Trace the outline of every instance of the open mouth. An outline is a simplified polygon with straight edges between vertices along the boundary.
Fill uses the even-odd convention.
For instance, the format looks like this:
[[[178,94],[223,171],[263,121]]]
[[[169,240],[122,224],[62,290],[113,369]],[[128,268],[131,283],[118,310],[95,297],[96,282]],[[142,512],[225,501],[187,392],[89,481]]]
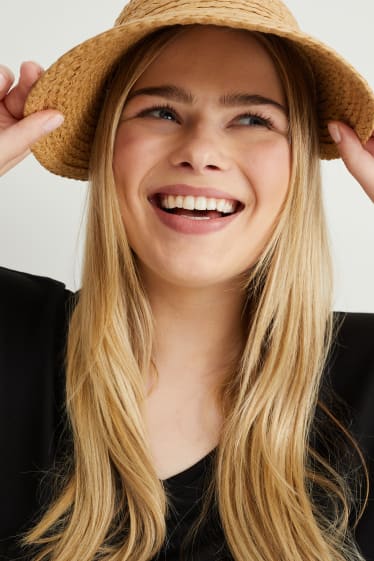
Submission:
[[[230,199],[220,199],[209,197],[197,196],[167,195],[159,193],[151,197],[150,202],[166,213],[177,215],[196,220],[205,220],[220,219],[228,217],[241,211],[245,206],[238,201]]]

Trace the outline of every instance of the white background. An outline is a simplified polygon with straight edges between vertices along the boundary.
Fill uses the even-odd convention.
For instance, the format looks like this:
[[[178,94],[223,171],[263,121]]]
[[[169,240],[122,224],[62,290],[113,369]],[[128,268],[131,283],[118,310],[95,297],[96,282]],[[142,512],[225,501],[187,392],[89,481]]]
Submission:
[[[47,172],[30,157],[0,180],[0,264],[7,267],[52,277],[64,281],[72,290],[79,287],[81,252],[84,228],[83,212],[87,188],[85,183],[59,178]],[[110,27],[123,7],[123,1],[75,0],[60,2],[53,0],[12,0],[2,9],[0,39],[0,60],[16,73],[22,60],[36,60],[46,68],[63,53],[83,40]],[[345,169],[341,161],[323,163],[324,193],[334,259],[336,280],[335,309],[374,312],[374,207],[355,181]],[[360,71],[374,89],[374,47],[371,39],[374,20],[374,0],[312,0],[285,0],[304,30],[327,43],[339,52]]]

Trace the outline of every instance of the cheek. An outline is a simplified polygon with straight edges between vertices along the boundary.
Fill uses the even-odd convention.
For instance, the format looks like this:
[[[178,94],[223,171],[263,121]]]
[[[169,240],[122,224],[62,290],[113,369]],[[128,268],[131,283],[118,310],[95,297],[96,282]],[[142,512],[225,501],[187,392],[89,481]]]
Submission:
[[[118,186],[124,182],[128,175],[131,175],[138,167],[144,156],[142,149],[142,144],[139,140],[138,136],[130,131],[127,132],[124,127],[120,127],[118,130],[114,146],[113,163],[113,170],[117,186]]]
[[[123,185],[125,181],[131,184],[134,182],[139,184],[140,180],[145,177],[149,170],[151,170],[161,152],[160,143],[155,137],[145,135],[143,130],[139,127],[133,126],[128,126],[124,123],[118,129],[114,146],[113,163],[113,170],[117,186]]]
[[[256,200],[256,206],[270,208],[278,211],[285,198],[289,187],[291,168],[291,153],[289,144],[286,139],[275,139],[267,142],[251,150],[247,163],[247,172],[250,177],[254,192],[254,196]]]
[[[290,180],[291,166],[291,151],[288,141],[284,138],[275,137],[250,148],[245,173],[247,174],[251,188],[251,201],[249,205],[246,223],[245,222],[246,235],[250,241],[249,250],[246,256],[247,260],[243,267],[244,271],[258,259],[269,240],[274,226],[287,194]]]

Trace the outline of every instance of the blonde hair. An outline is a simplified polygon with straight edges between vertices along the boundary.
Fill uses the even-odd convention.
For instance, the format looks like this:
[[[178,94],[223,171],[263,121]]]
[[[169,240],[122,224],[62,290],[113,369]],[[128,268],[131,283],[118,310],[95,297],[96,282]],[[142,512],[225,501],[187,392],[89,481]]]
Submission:
[[[362,559],[349,535],[350,493],[345,481],[311,446],[311,436],[323,370],[332,338],[331,266],[322,201],[314,80],[308,64],[298,49],[280,38],[253,33],[275,62],[288,100],[292,149],[292,170],[289,191],[271,237],[254,267],[241,279],[248,298],[242,317],[247,321],[247,339],[240,359],[221,389],[224,423],[200,520],[189,537],[193,537],[211,507],[218,510],[229,549],[236,561],[337,561]],[[152,363],[153,315],[123,225],[112,170],[113,145],[124,101],[133,85],[166,45],[187,28],[180,25],[159,31],[142,40],[124,58],[109,87],[98,124],[91,162],[91,190],[82,288],[70,322],[67,358],[67,408],[74,445],[74,457],[58,497],[24,541],[40,547],[34,561],[91,561],[98,558],[108,561],[149,561],[161,548],[165,539],[169,499],[152,463],[141,412],[145,394],[144,379]],[[312,491],[317,485],[335,506],[330,517],[313,500]]]

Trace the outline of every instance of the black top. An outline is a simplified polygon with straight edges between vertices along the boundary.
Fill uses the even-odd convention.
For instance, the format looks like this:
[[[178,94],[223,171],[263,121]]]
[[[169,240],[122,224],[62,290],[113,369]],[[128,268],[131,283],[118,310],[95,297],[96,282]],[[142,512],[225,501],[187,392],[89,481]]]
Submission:
[[[64,416],[64,380],[63,357],[69,315],[74,298],[62,283],[46,278],[16,272],[0,268],[0,496],[0,560],[13,560],[23,557],[17,545],[16,535],[29,528],[45,505],[48,494],[48,474],[61,445],[62,420]],[[349,428],[358,440],[366,456],[371,477],[374,486],[374,352],[372,344],[374,329],[374,314],[341,314],[342,325],[325,368],[325,387],[336,391],[336,412],[349,422]],[[199,513],[203,488],[209,476],[209,469],[215,450],[191,467],[163,482],[171,495],[174,508],[168,521],[168,537],[164,549],[156,558],[160,561],[180,561],[179,545]],[[213,512],[200,538],[194,560],[199,561],[232,560],[223,544],[222,533],[217,514]],[[358,526],[356,538],[367,561],[374,561],[374,492],[371,492],[369,504]]]

